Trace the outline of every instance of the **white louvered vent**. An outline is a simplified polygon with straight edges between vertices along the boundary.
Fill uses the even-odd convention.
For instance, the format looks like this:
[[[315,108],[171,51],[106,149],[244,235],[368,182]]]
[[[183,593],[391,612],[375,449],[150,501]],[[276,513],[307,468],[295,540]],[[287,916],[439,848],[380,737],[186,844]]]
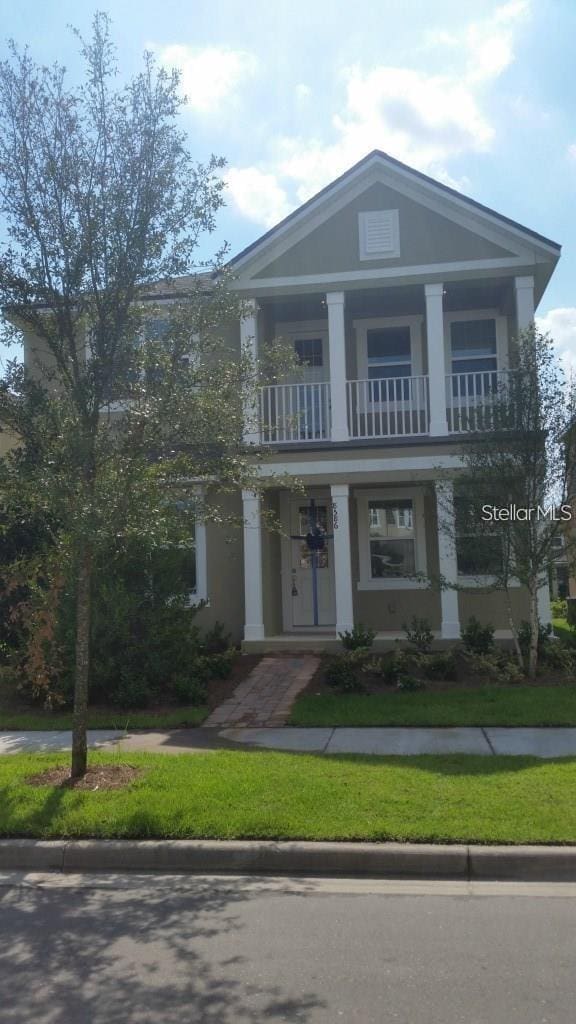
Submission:
[[[361,260],[372,260],[397,257],[400,255],[399,237],[399,221],[398,210],[364,211],[358,214],[359,220],[359,256]]]

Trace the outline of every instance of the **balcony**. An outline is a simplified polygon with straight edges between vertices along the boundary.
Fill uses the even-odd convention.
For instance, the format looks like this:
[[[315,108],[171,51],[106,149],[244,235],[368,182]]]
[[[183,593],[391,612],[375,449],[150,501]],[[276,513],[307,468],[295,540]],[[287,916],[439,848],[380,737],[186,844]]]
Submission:
[[[428,375],[406,377],[346,381],[347,421],[350,440],[380,440],[430,436],[430,391]],[[260,388],[260,411],[261,443],[267,445],[327,441],[331,439],[331,399],[329,382],[265,386]],[[510,381],[510,370],[450,374],[445,377],[447,434],[458,434],[491,430],[497,427],[496,414]]]
[[[446,382],[447,416],[449,434],[491,431],[499,427],[505,428],[511,425],[497,422],[501,418],[502,404],[509,389],[513,371],[501,370],[493,371],[471,372],[447,375]]]
[[[347,395],[348,421],[350,437],[355,439],[392,438],[426,435],[429,433],[429,397],[428,376],[412,376],[408,377],[377,379],[366,379],[347,382]]]

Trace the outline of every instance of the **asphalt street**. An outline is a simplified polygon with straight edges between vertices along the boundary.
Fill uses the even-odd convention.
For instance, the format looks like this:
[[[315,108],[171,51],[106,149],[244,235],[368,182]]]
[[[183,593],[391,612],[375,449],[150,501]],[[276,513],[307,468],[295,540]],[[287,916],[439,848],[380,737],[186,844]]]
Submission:
[[[572,1024],[576,1018],[576,884],[419,882],[319,879],[300,880],[118,875],[73,876],[0,874],[0,1024],[253,1024],[259,1022],[398,1024]]]

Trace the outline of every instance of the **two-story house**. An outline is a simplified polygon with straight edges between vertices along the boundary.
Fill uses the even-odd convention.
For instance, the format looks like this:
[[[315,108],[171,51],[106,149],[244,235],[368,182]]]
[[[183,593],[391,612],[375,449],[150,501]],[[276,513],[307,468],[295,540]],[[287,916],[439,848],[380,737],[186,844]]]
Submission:
[[[237,289],[250,301],[251,313],[239,326],[239,340],[258,356],[275,336],[289,338],[302,371],[296,379],[260,389],[260,423],[247,431],[246,441],[271,449],[262,474],[292,473],[304,483],[307,495],[271,486],[262,501],[281,518],[282,535],[262,526],[260,501],[254,494],[243,493],[244,537],[242,561],[215,582],[208,550],[207,587],[215,615],[221,585],[245,595],[230,626],[242,632],[246,650],[329,645],[339,632],[361,622],[374,628],[383,640],[400,636],[402,624],[415,615],[427,618],[439,639],[457,639],[461,623],[472,614],[495,625],[499,637],[509,636],[503,597],[481,588],[482,566],[472,565],[452,541],[453,479],[457,479],[463,435],[490,427],[490,396],[509,367],[509,340],[530,324],[560,255],[560,245],[375,150],[232,260]],[[458,582],[459,588],[431,589],[418,573]],[[550,621],[548,588],[541,592],[540,619]],[[519,587],[514,595],[519,619],[526,616],[525,595]]]
[[[509,371],[509,343],[516,333],[530,324],[560,255],[560,245],[376,150],[232,259],[236,288],[247,301],[248,316],[229,330],[231,344],[248,347],[257,360],[279,335],[292,345],[299,371],[281,383],[260,388],[258,416],[247,418],[245,442],[267,451],[260,471],[265,485],[263,497],[247,491],[230,502],[245,525],[234,544],[225,544],[220,527],[196,523],[195,596],[209,602],[199,614],[200,625],[220,619],[248,651],[322,648],[336,644],[338,633],[360,622],[375,629],[382,645],[402,635],[402,625],[414,615],[427,619],[439,640],[453,641],[470,615],[492,622],[500,639],[509,636],[503,596],[478,585],[490,571],[454,545],[454,482],[462,465],[459,450],[470,431],[489,429],[492,396]],[[517,619],[527,618],[526,596],[519,586],[514,593]],[[540,593],[540,620],[550,620],[548,587]],[[298,477],[306,491],[277,484],[278,475]],[[430,588],[424,577],[441,577],[459,587]],[[283,530],[268,529],[265,512],[274,513]]]

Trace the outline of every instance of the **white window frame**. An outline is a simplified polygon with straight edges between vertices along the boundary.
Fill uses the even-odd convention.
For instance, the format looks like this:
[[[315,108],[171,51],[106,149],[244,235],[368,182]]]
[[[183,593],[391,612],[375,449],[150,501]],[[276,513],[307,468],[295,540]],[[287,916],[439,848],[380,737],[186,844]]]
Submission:
[[[399,209],[387,209],[385,210],[361,211],[358,216],[359,260],[364,262],[400,258],[399,218]],[[392,240],[392,245],[390,249],[373,252],[367,252],[367,233],[369,218],[385,215],[389,217]]]
[[[295,354],[295,341],[304,340],[314,337],[320,338],[322,342],[322,367],[310,367],[302,366],[300,370],[318,370],[322,372],[311,382],[318,383],[329,382],[328,320],[315,320],[315,321],[281,322],[276,323],[274,327],[275,337],[288,339]]]
[[[199,605],[202,601],[207,607],[210,603],[208,593],[207,554],[207,546],[206,525],[204,519],[197,513],[194,518],[195,527],[194,534],[194,541],[196,576],[196,589],[188,593],[185,604],[186,607],[193,607]],[[202,497],[204,492],[202,485],[195,485],[193,489],[195,496]]]
[[[493,587],[498,577],[491,574],[480,574],[472,575],[461,573],[457,570],[457,583],[467,589]],[[510,577],[508,583],[509,588],[517,588],[522,586],[516,577]],[[456,534],[455,541],[455,546],[456,564],[457,562],[457,550],[458,534]],[[469,534],[462,535],[474,537],[473,533]]]
[[[427,585],[426,581],[408,577],[372,578],[371,571],[369,521],[369,501],[380,501],[411,500],[413,507],[415,573],[427,574],[427,561],[424,504],[424,492],[421,488],[393,489],[380,488],[366,491],[356,491],[358,531],[359,565],[359,580],[357,586],[358,591],[385,590],[403,590],[426,589]]]
[[[368,331],[374,330],[398,327],[409,327],[410,335],[410,362],[411,370],[410,377],[422,376],[423,338],[424,317],[420,315],[408,315],[397,317],[382,317],[354,320],[353,324],[356,334],[356,344],[358,379],[365,380],[369,379],[368,366]],[[368,398],[365,407],[361,411],[365,412],[393,410],[400,411],[412,407],[410,400],[406,401],[402,400],[391,402],[374,401],[370,396],[369,386],[367,390]],[[383,379],[398,380],[403,378],[381,378]],[[399,364],[405,360],[398,360]]]
[[[495,320],[496,340],[496,372],[508,369],[509,365],[508,332],[507,318],[495,309],[470,310],[449,312],[444,312],[444,334],[446,373],[452,377],[451,325],[455,322],[463,322],[486,319]],[[490,371],[477,371],[481,372],[492,372]]]

